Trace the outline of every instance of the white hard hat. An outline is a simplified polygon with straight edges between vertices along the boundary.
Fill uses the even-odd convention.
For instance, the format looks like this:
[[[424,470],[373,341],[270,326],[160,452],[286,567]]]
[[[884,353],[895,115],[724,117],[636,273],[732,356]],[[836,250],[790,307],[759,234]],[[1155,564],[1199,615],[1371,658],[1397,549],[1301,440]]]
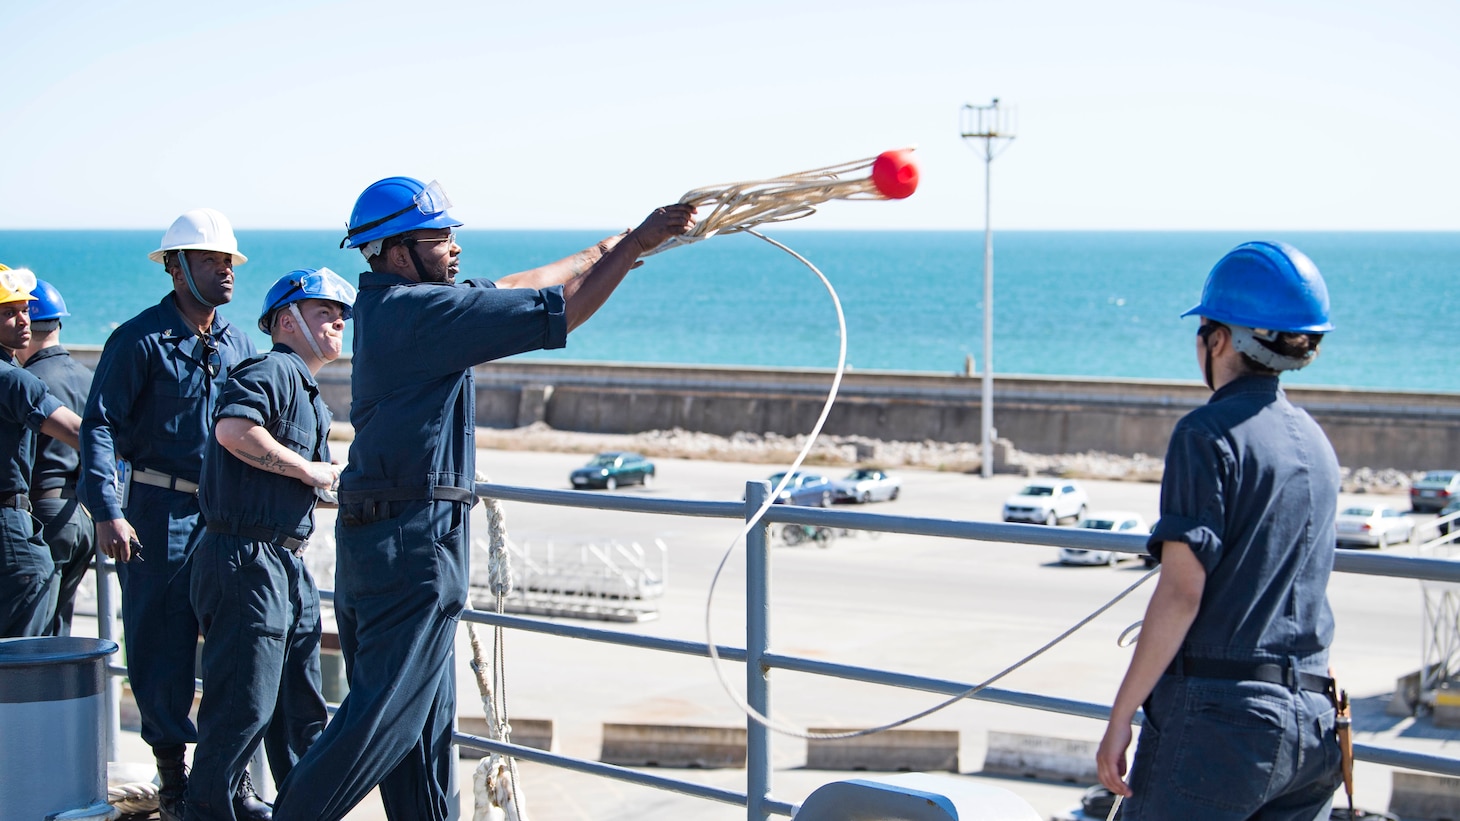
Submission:
[[[149,254],[149,260],[163,264],[165,252],[175,250],[201,250],[221,252],[230,254],[235,265],[244,264],[248,259],[238,251],[237,241],[230,223],[222,213],[212,208],[201,208],[188,211],[177,218],[164,235],[160,248]]]

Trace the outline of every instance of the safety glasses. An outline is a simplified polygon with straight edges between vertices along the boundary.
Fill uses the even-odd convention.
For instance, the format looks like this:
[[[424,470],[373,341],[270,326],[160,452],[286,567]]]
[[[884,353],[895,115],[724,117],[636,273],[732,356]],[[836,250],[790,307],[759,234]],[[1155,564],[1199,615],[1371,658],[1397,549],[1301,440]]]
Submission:
[[[278,308],[298,300],[290,298],[302,293],[304,298],[313,298],[337,301],[347,306],[352,305],[357,295],[356,289],[333,272],[327,268],[321,268],[313,272],[300,276],[292,281],[292,286],[264,310],[266,315]]]
[[[1202,341],[1204,345],[1208,345],[1210,336],[1220,329],[1226,326],[1216,322],[1208,322],[1198,326],[1196,334]]]
[[[435,215],[447,210],[452,204],[444,190],[438,182],[433,180],[429,183],[414,198],[415,208],[425,215]]]
[[[211,338],[203,337],[200,338],[202,345],[202,364],[210,379],[215,379],[222,370],[221,354]]]
[[[454,230],[443,236],[438,236],[426,237],[412,236],[402,237],[402,242],[413,244],[421,244],[448,243],[448,247],[455,244],[456,238],[456,234]]]

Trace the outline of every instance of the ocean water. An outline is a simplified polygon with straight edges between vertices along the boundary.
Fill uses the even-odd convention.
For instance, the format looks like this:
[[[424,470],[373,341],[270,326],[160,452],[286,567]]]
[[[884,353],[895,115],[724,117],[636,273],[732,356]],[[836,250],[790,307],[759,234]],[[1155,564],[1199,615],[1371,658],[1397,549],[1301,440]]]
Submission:
[[[1460,311],[1460,233],[1004,232],[995,233],[994,373],[1196,380],[1193,320],[1178,317],[1197,301],[1206,272],[1222,254],[1244,240],[1281,238],[1313,257],[1328,282],[1336,331],[1327,338],[1319,362],[1285,378],[1292,383],[1425,391],[1460,391],[1453,342]],[[830,297],[817,279],[794,258],[751,236],[718,237],[652,257],[560,351],[529,354],[529,359],[832,368],[837,354],[836,319]],[[847,319],[848,361],[854,369],[961,373],[970,354],[982,369],[982,232],[841,232],[769,230],[824,271],[839,294]],[[60,288],[73,315],[63,326],[64,342],[101,344],[115,326],[161,298],[171,285],[159,266],[145,259],[161,237],[160,231],[0,231],[0,263],[27,267]],[[250,261],[238,269],[235,299],[222,313],[266,342],[253,326],[264,294],[272,280],[293,268],[327,266],[350,278],[364,267],[357,252],[339,250],[335,231],[241,231],[239,245]],[[463,277],[496,277],[562,257],[593,243],[608,231],[461,231]]]

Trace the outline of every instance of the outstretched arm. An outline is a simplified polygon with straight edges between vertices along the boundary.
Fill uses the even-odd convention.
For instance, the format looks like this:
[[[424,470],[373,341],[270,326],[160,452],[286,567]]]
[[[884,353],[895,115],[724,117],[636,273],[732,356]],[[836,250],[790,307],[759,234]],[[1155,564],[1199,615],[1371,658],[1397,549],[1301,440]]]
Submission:
[[[606,301],[642,254],[655,248],[670,237],[684,234],[694,223],[692,206],[678,203],[657,209],[636,228],[626,234],[606,239],[593,248],[543,267],[505,277],[498,281],[499,286],[511,288],[543,288],[563,284],[568,331],[574,330],[594,314]]]
[[[537,290],[562,284],[586,273],[626,237],[631,233],[627,231],[601,240],[596,245],[554,262],[532,269],[512,274],[497,280],[497,286],[507,288],[529,288]]]

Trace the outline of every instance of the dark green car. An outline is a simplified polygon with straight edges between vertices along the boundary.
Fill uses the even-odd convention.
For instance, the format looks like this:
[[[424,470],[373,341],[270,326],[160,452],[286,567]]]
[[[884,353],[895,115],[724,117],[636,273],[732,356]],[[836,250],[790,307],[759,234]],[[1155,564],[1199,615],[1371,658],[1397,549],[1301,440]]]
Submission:
[[[637,483],[648,487],[652,485],[655,473],[655,466],[640,454],[631,452],[608,452],[599,454],[586,465],[573,471],[569,477],[574,488],[600,488],[614,491],[618,486]]]

